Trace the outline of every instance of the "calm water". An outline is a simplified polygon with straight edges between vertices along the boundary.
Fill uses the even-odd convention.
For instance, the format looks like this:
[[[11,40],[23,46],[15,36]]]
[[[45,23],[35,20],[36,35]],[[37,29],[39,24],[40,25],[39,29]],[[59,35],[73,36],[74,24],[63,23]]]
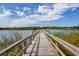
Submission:
[[[8,38],[13,34],[11,33],[18,32],[22,34],[22,38],[25,38],[31,35],[32,34],[32,30],[0,30],[0,40],[2,40],[2,35],[7,35]],[[79,30],[48,30],[52,33],[53,32],[61,32],[68,33],[75,32],[79,32]]]
[[[68,33],[75,32],[79,32],[79,30],[50,30],[50,32],[59,32]]]
[[[0,40],[2,40],[2,35],[7,35],[8,39],[14,32],[18,32],[22,34],[22,38],[25,38],[31,35],[32,34],[32,30],[0,30]]]

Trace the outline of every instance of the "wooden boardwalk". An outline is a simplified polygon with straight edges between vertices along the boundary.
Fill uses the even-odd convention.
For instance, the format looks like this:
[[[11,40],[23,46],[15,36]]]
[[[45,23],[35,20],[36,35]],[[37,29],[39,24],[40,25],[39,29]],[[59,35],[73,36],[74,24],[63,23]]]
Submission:
[[[31,44],[26,51],[26,54],[22,55],[25,56],[59,56],[59,54],[57,50],[56,50],[54,46],[52,46],[52,45],[48,39],[47,40],[46,36],[44,32],[40,32],[36,37],[34,40],[34,42],[33,40]]]
[[[62,46],[67,49],[68,53],[67,51],[67,54],[72,55],[73,54],[75,56],[79,56],[79,48],[61,39],[53,35],[49,32],[43,30],[41,31],[37,31],[35,32],[31,35],[26,38],[21,39],[18,41],[7,47],[1,51],[0,52],[0,56],[9,56],[11,51],[18,46],[19,48],[22,47],[22,48],[20,52],[18,52],[17,56],[66,56],[66,53],[65,55],[64,51],[61,50],[59,46],[59,45]],[[72,54],[69,54],[70,51]]]

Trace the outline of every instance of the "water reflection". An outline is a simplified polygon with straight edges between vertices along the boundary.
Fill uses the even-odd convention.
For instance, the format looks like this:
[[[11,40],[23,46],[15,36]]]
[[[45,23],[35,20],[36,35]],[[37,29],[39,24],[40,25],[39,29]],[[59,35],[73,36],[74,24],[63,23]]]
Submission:
[[[0,30],[0,40],[2,40],[2,35],[6,36],[4,35],[6,35],[8,39],[10,36],[13,36],[11,35],[15,32],[21,33],[22,34],[22,38],[25,38],[32,34],[32,30]]]

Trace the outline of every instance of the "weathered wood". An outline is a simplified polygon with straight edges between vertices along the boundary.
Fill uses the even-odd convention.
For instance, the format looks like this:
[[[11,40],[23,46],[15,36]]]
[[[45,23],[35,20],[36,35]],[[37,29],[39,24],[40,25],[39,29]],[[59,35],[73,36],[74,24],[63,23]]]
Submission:
[[[8,52],[12,52],[10,51],[20,45],[28,39],[30,40],[29,41],[29,43],[28,44],[26,43],[25,45],[29,45],[31,42],[31,40],[29,38],[33,36],[34,34],[36,36],[38,32],[35,33],[24,39],[21,39],[13,44],[4,49],[5,50],[0,51],[0,56],[8,55],[10,53]]]
[[[25,51],[27,47],[26,45],[17,55],[17,56],[21,56],[27,52]]]
[[[31,43],[33,44],[29,46],[27,50],[27,53],[22,56],[30,56],[28,55],[33,56],[59,56],[59,54],[57,50],[56,50],[54,46],[51,45],[50,41],[46,38],[45,33],[41,31],[39,34],[40,35],[37,35],[36,39]],[[30,53],[31,53],[31,54],[30,55]]]
[[[54,40],[58,42],[60,44],[66,48],[71,52],[76,55],[79,56],[79,48],[63,40],[47,32],[44,32]]]
[[[51,43],[56,49],[59,53],[61,56],[65,56],[65,54],[58,48],[57,44],[55,44],[49,37],[48,39]]]
[[[73,54],[75,54],[75,55],[79,55],[79,48],[47,32],[42,32],[41,30],[40,33],[37,32],[31,35],[32,35],[24,39],[22,39],[14,43],[14,44],[11,45],[5,49],[1,51],[0,51],[0,56],[6,56],[6,55],[9,55],[10,52],[15,48],[16,48],[16,47],[21,45],[22,46],[22,50],[18,53],[18,55],[24,55],[25,54],[31,53],[32,55],[36,55],[37,56],[37,55],[42,55],[43,56],[43,55],[47,55],[48,56],[49,55],[53,56],[53,55],[59,55],[59,52],[61,55],[66,55],[58,48],[57,44],[55,44],[54,42],[52,42],[52,40],[56,41],[58,43],[65,47],[66,49],[68,49],[69,51],[72,52]],[[29,52],[26,49],[29,48],[29,45],[33,46],[31,48],[33,49]],[[47,35],[49,38],[47,39],[46,35]],[[50,42],[54,45],[51,45]],[[51,49],[54,49],[51,51]],[[55,53],[53,53],[54,51]],[[45,34],[47,34],[45,35]],[[34,39],[34,38],[36,38]],[[49,41],[48,40],[49,39]],[[49,42],[49,41],[51,41]],[[33,41],[34,41],[34,42]],[[32,42],[33,42],[33,43]]]

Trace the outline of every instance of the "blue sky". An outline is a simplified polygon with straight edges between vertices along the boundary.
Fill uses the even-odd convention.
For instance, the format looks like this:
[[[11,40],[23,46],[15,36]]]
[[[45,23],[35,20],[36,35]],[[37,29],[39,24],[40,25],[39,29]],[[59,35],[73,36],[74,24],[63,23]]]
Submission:
[[[3,3],[5,4],[1,3],[0,6],[0,27],[23,27],[27,26],[25,27],[30,26],[79,26],[79,4],[75,3],[69,4],[70,3],[63,4],[65,3],[61,4],[55,3],[57,4],[53,3],[55,4],[51,3],[10,3],[12,4],[8,3]]]

